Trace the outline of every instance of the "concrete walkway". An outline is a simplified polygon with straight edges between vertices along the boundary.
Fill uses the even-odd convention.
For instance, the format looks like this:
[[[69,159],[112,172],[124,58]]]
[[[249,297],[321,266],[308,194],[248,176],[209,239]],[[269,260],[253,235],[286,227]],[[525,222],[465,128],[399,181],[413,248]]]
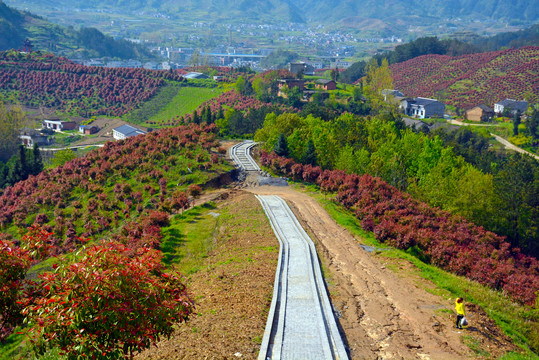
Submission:
[[[336,360],[348,359],[348,355],[336,322],[326,289],[314,243],[306,233],[285,201],[278,196],[271,195],[267,196],[257,196],[262,205],[280,243],[279,261],[276,272],[273,297],[260,350],[258,360],[289,360],[331,359]],[[243,142],[231,148],[230,155],[242,171],[261,174],[260,168],[250,155],[250,149],[257,144],[253,142]]]
[[[324,283],[314,244],[301,226],[293,213],[284,200],[277,196],[257,196],[262,205],[281,244],[280,248],[279,261],[276,273],[273,298],[259,355],[258,360],[275,359],[296,359],[300,360],[317,359],[349,359],[338,329]]]

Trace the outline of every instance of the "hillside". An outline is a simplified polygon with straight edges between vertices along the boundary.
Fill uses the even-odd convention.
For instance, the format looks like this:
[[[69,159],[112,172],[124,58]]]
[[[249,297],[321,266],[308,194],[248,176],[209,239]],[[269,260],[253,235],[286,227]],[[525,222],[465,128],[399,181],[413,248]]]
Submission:
[[[237,17],[246,18],[252,21],[261,20],[275,20],[299,22],[311,21],[329,24],[356,17],[361,18],[380,19],[395,22],[400,18],[404,17],[412,21],[432,21],[436,18],[463,18],[472,19],[511,20],[518,19],[531,22],[535,21],[539,16],[539,7],[537,1],[485,0],[462,0],[449,2],[442,0],[427,1],[411,0],[397,0],[389,3],[371,0],[360,2],[349,0],[334,0],[321,2],[313,0],[298,2],[293,2],[282,0],[260,1],[208,0],[197,1],[189,0],[178,1],[166,0],[153,1],[139,0],[127,2],[119,0],[93,0],[87,1],[77,0],[73,1],[61,0],[54,3],[57,8],[85,8],[122,9],[126,11],[159,11],[175,17],[185,16],[213,21],[220,19],[226,19],[233,22]],[[44,0],[27,0],[22,3],[26,6],[50,6],[49,2]],[[410,9],[414,9],[411,17]]]
[[[119,68],[88,67],[76,64],[66,59],[37,53],[24,54],[14,51],[0,53],[0,93],[9,99],[13,98],[24,105],[54,107],[61,110],[88,117],[99,114],[103,115],[120,116],[133,109],[156,94],[158,90],[166,85],[167,81],[179,84],[183,79],[179,72],[170,72],[141,69]]]
[[[430,55],[422,56],[400,63],[394,64],[390,66],[393,76],[394,86],[407,96],[414,97],[418,96],[438,99],[461,109],[467,109],[483,103],[491,107],[495,103],[506,98],[523,99],[533,103],[539,101],[539,47],[529,47],[451,57],[444,55]]]
[[[8,6],[4,2],[0,1],[0,46],[0,50],[21,49],[26,38],[30,39],[35,50],[52,51],[59,55],[68,56],[97,57],[112,57],[128,59],[133,58],[151,58],[150,53],[140,45],[136,45],[124,40],[116,40],[95,29],[87,28],[76,29],[59,26],[31,13],[17,10]]]

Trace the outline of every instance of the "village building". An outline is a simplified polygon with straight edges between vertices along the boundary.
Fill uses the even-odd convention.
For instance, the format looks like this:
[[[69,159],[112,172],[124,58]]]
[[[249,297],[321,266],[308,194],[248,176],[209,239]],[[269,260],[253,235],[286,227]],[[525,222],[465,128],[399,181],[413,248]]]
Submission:
[[[482,104],[466,111],[465,113],[465,117],[467,120],[479,122],[487,122],[491,120],[494,116],[494,110],[483,104]]]
[[[79,128],[79,132],[86,135],[90,135],[99,132],[99,127],[95,126],[84,125],[80,125]]]
[[[422,119],[432,117],[443,117],[445,110],[445,105],[437,100],[426,98],[418,97],[413,99],[405,98],[401,101],[399,107],[406,115]]]
[[[53,130],[53,131],[74,130],[76,127],[76,123],[72,121],[50,120],[43,120],[43,128],[47,128]]]
[[[296,75],[300,74],[305,75],[314,75],[315,69],[313,66],[307,63],[303,62],[299,62],[297,63],[290,63],[289,66],[289,71],[295,74]]]
[[[335,81],[334,80],[322,79],[317,79],[315,82],[315,87],[318,89],[326,90],[327,91],[332,90],[336,90],[337,89],[337,85]]]
[[[397,90],[391,89],[384,89],[383,91],[382,89],[382,94],[384,97],[384,101],[386,101],[387,103],[389,97],[398,98],[404,98],[404,94],[401,92]]]
[[[280,79],[278,83],[278,96],[286,97],[286,93],[284,91],[285,87],[287,89],[291,89],[295,87],[299,88],[302,92],[304,89],[305,85],[305,81],[301,79]]]
[[[526,112],[528,108],[528,102],[526,101],[519,101],[511,99],[506,99],[499,102],[494,105],[494,112],[497,114],[503,114],[504,110],[508,110],[513,114],[517,112],[518,110],[522,114]]]
[[[21,144],[28,148],[32,148],[35,144],[40,147],[41,146],[45,146],[49,145],[53,143],[53,138],[46,135],[34,129],[24,128],[26,129],[21,130],[19,137],[21,140]]]
[[[116,140],[120,140],[135,136],[142,134],[146,134],[146,132],[144,131],[129,125],[126,124],[114,129],[113,130],[113,138]]]

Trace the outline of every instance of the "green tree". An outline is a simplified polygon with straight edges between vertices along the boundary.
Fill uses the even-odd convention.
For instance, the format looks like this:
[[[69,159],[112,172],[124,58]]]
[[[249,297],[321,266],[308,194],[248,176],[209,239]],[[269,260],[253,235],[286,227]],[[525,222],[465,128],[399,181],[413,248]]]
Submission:
[[[39,174],[43,169],[43,163],[41,155],[41,153],[38,146],[34,142],[34,145],[32,151],[31,174],[35,175]]]
[[[517,110],[513,115],[513,135],[516,136],[519,134],[519,129],[518,129],[521,122],[521,115],[520,111]]]
[[[12,106],[8,108],[0,97],[0,161],[8,161],[11,157],[11,156],[17,152],[17,147],[20,141],[18,137],[20,130],[29,125],[29,121],[25,114],[19,106]]]
[[[535,108],[533,108],[530,114],[527,119],[527,127],[528,131],[533,138],[534,139],[539,139],[539,132],[537,131],[539,124],[539,109]]]
[[[283,133],[281,133],[274,148],[274,152],[279,156],[288,157],[289,153],[286,137]]]
[[[236,81],[234,86],[235,86],[236,91],[240,94],[244,94],[246,86],[246,81],[244,77],[243,76],[239,76]]]
[[[317,162],[316,155],[316,151],[313,140],[309,139],[308,143],[307,141],[307,146],[303,156],[301,160],[301,163],[305,164],[309,164],[313,166],[315,166]]]
[[[364,93],[370,100],[374,109],[378,110],[384,107],[386,103],[382,94],[382,91],[386,89],[394,89],[393,82],[387,59],[384,59],[379,67],[376,60],[373,60],[369,63],[366,77],[364,81],[363,88]]]
[[[55,154],[50,163],[50,167],[57,167],[62,165],[69,161],[73,160],[77,157],[76,153],[73,150],[67,149],[63,150],[61,150],[55,153]]]

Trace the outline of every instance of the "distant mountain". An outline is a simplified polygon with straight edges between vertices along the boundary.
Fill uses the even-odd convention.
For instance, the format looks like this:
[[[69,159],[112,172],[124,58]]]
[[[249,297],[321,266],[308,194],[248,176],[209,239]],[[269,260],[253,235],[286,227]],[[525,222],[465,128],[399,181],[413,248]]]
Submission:
[[[158,10],[173,16],[190,16],[199,19],[205,16],[208,20],[225,19],[232,21],[247,18],[251,20],[266,19],[301,22],[306,21],[314,21],[324,23],[340,22],[353,23],[357,19],[365,18],[398,21],[433,21],[437,18],[442,19],[460,18],[484,20],[520,20],[535,23],[539,18],[539,0],[396,0],[390,1],[368,0],[359,1],[355,0],[307,0],[295,2],[288,0],[132,0],[58,0],[53,3],[49,0],[26,0],[24,4],[29,4],[61,8],[98,8],[121,9],[128,11]]]
[[[133,58],[148,58],[152,56],[141,46],[129,42],[125,40],[116,40],[92,28],[82,28],[78,30],[55,25],[40,17],[27,12],[17,10],[10,7],[0,0],[0,50],[21,49],[25,40],[29,38],[35,50],[51,51],[59,55],[68,56],[74,56],[78,54],[84,57],[112,57],[128,59]]]

